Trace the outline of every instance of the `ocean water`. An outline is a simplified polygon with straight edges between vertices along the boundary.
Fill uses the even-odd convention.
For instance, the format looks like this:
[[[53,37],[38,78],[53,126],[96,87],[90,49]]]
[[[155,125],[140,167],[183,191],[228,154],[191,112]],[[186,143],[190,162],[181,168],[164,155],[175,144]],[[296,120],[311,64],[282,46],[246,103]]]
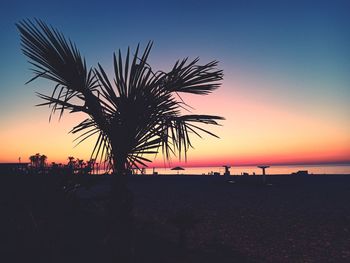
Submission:
[[[274,175],[283,174],[290,174],[297,171],[302,170],[307,170],[309,174],[350,174],[350,164],[345,164],[343,165],[297,165],[273,166],[273,165],[266,169],[266,174]],[[192,175],[205,175],[216,172],[222,175],[226,169],[223,167],[182,167],[186,170],[175,171],[170,168],[155,168],[155,171],[159,174],[169,174]],[[231,166],[230,171],[231,175],[240,175],[243,173],[247,173],[250,175],[254,174],[258,175],[262,174],[262,170],[256,166]],[[153,168],[148,168],[145,170],[146,174],[153,174]]]

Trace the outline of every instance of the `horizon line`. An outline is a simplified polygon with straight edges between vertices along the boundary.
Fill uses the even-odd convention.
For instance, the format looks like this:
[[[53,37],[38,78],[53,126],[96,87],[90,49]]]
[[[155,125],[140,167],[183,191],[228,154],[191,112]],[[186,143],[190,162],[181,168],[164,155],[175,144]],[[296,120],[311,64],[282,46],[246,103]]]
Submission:
[[[275,166],[307,166],[328,165],[350,165],[350,160],[345,160],[347,161],[339,161],[319,162],[295,162],[275,163],[245,163],[237,164],[233,165],[228,163],[224,163],[221,165],[216,164],[210,165],[180,165],[180,166],[187,167],[222,167],[226,166],[237,167],[258,166],[264,165]],[[153,166],[149,165],[148,167],[145,167],[146,169],[155,167],[156,168],[170,168],[167,166],[162,165],[158,166]],[[179,166],[178,164],[175,164],[170,167],[174,166]]]
[[[275,162],[267,163],[269,162],[263,163],[242,163],[233,165],[232,163],[223,162],[222,166],[217,164],[207,165],[200,165],[196,164],[194,165],[190,165],[175,163],[172,165],[167,166],[163,165],[155,164],[157,165],[152,165],[152,163],[144,168],[148,169],[157,168],[169,168],[174,166],[193,167],[222,167],[226,166],[237,167],[258,166],[264,165],[273,166],[307,166],[328,165],[350,165],[350,160],[345,160],[341,161],[323,161],[317,162],[319,161],[307,162],[295,162],[273,163]],[[31,162],[20,162],[16,161],[18,162],[0,162],[0,164],[9,164],[28,163],[28,164]]]

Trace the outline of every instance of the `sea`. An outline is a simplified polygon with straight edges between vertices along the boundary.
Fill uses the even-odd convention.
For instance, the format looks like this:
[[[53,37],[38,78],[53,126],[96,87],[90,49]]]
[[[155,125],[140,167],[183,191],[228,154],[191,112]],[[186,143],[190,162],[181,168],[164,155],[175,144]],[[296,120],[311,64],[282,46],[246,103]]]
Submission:
[[[272,165],[268,168],[266,168],[266,174],[273,175],[286,175],[294,173],[300,171],[308,171],[309,174],[345,174],[350,175],[350,164],[339,164],[337,165],[334,164],[330,165]],[[225,171],[225,167],[185,167],[185,166],[181,168],[185,170],[171,170],[171,168],[154,168],[154,171],[159,174],[163,174],[170,175],[168,174],[191,175],[208,175],[216,173],[223,175]],[[244,173],[251,175],[255,174],[260,175],[262,174],[262,170],[256,166],[231,166],[229,170],[231,175],[241,175]],[[153,174],[153,168],[147,168],[144,170],[145,174]]]

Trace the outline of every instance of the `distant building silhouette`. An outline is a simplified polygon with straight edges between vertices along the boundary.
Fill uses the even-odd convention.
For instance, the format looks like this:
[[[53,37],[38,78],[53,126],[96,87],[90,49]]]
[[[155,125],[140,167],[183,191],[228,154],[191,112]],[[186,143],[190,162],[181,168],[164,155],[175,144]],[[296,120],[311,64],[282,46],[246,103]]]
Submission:
[[[0,175],[15,175],[28,174],[29,163],[0,163]]]
[[[230,176],[230,170],[228,170],[232,167],[226,165],[222,166],[225,168],[224,176]]]
[[[296,172],[291,173],[293,174],[292,175],[306,176],[309,175],[308,170],[300,170]]]

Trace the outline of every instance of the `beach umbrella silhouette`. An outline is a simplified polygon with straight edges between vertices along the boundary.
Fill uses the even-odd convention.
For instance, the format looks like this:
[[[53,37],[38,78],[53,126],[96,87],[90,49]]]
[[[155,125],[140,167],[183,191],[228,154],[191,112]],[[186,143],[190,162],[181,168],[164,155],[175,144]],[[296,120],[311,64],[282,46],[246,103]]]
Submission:
[[[185,169],[179,166],[175,167],[170,169],[172,170],[176,170],[177,172],[178,175],[180,170],[185,170]]]
[[[261,166],[259,166],[257,167],[262,169],[263,182],[265,185],[266,181],[266,176],[265,169],[270,167],[271,166],[263,165]]]

